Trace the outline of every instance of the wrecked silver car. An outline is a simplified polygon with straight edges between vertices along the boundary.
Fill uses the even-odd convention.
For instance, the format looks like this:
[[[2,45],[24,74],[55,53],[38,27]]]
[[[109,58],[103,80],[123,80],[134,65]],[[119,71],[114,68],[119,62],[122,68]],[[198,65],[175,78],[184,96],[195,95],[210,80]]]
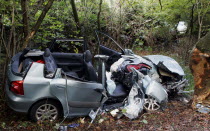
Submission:
[[[139,56],[134,54],[131,50],[120,47],[119,44],[106,34],[97,31],[97,36],[99,43],[99,53],[93,57],[97,63],[95,68],[92,63],[93,58],[91,52],[84,46],[84,52],[80,53],[71,53],[57,52],[53,45],[44,51],[27,49],[15,55],[8,67],[8,80],[5,88],[7,101],[9,107],[18,112],[22,112],[27,113],[31,120],[35,121],[44,120],[55,120],[60,117],[70,118],[80,116],[85,116],[90,115],[93,120],[100,110],[109,110],[115,108],[120,108],[125,110],[124,114],[128,117],[132,119],[136,118],[143,109],[150,110],[156,110],[160,109],[162,104],[166,103],[171,92],[175,92],[176,93],[183,89],[187,82],[184,78],[184,72],[178,63],[173,59],[169,57],[157,55],[145,56]],[[114,42],[120,50],[111,49],[102,44],[107,42],[107,39],[103,41],[99,38],[99,33],[108,37],[110,41]],[[65,41],[79,41],[77,40],[63,40]],[[56,40],[58,44],[61,40]]]

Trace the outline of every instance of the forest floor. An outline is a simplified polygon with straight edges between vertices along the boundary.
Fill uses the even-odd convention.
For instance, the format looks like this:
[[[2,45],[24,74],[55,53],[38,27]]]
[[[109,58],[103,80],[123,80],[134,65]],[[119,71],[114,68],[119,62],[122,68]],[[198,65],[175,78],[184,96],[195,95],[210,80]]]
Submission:
[[[68,127],[68,130],[93,130],[97,131],[104,130],[111,130],[115,131],[120,130],[127,130],[131,131],[135,130],[142,131],[152,130],[150,131],[161,130],[159,131],[165,130],[176,131],[174,130],[181,131],[210,131],[210,114],[204,114],[197,112],[192,109],[190,104],[185,104],[179,101],[172,100],[167,104],[167,108],[163,111],[149,112],[141,114],[137,119],[133,120],[123,117],[119,119],[114,118],[108,113],[103,115],[99,115],[93,123],[89,129],[88,127],[91,120],[88,116],[82,122],[81,118],[67,119],[60,125],[66,126],[74,124],[79,124],[79,126],[74,128]],[[26,115],[14,112],[6,106],[5,101],[1,99],[0,110],[1,110],[0,115],[0,130],[56,130],[56,124],[61,123],[62,119],[56,122],[52,122],[34,123],[29,120]],[[105,120],[100,123],[101,119]]]
[[[210,131],[210,114],[203,114],[196,111],[192,109],[190,103],[186,104],[178,100],[170,100],[167,105],[166,109],[163,111],[148,112],[142,113],[136,120],[131,120],[125,117],[119,118],[121,119],[114,118],[108,113],[98,116],[93,123],[89,129],[88,127],[91,120],[89,117],[85,117],[84,122],[81,118],[67,119],[61,123],[62,119],[55,122],[45,122],[39,123],[41,122],[34,123],[29,120],[25,114],[17,113],[10,109],[6,104],[5,99],[3,95],[3,88],[0,89],[0,130],[53,130],[57,130],[56,125],[60,124],[61,125],[66,126],[74,124],[79,124],[78,127],[73,127],[75,128],[68,127],[68,130],[93,130],[97,131],[104,130],[111,130],[115,131],[120,130],[127,130],[134,131],[132,130],[141,131],[145,131],[149,130],[154,131],[158,130],[183,131]],[[2,76],[0,73],[0,80],[2,80]],[[0,72],[2,72],[1,70],[0,68]]]

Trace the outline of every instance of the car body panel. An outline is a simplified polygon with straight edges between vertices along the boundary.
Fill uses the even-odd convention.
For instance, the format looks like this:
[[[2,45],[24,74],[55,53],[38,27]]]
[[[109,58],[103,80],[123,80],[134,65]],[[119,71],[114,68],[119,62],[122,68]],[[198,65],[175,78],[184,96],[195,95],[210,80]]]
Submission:
[[[90,82],[85,82],[72,79],[73,80],[69,79],[68,78],[66,82],[65,76],[64,78],[57,78],[52,80],[51,85],[51,94],[57,98],[62,104],[64,112],[64,116],[72,117],[73,116],[81,116],[86,115],[88,114],[90,110],[94,109],[100,106],[100,102],[102,98],[102,93],[95,91],[95,89],[103,90],[102,84],[98,83]],[[66,87],[66,83],[67,81],[67,85]],[[67,102],[68,100],[68,104]]]
[[[12,70],[11,64],[8,65],[7,77],[8,75],[8,80],[9,82],[14,81],[18,81],[23,80],[23,77],[18,75],[17,74],[16,76]],[[8,84],[9,84],[9,83],[8,82]]]
[[[166,102],[168,98],[168,96],[167,92],[162,85],[154,80],[150,81],[150,82],[146,89],[146,95],[150,96],[154,98],[160,103]]]
[[[31,100],[32,99],[28,99],[23,96],[17,95],[10,91],[8,85],[7,85],[5,89],[6,95],[5,95],[7,103],[8,106],[12,109],[17,112],[27,113],[31,105],[31,103],[35,102],[34,101],[33,99]]]
[[[168,70],[173,73],[180,74],[178,75],[184,76],[185,74],[181,66],[173,59],[167,56],[159,55],[150,55],[146,56],[143,57],[145,57],[152,61],[155,65],[160,66],[160,68],[162,68]]]
[[[17,95],[10,91],[8,86],[10,86],[7,83],[6,91],[8,103],[11,108],[19,112],[28,112],[29,109],[33,104],[42,99],[50,98],[54,98],[53,97],[49,92],[50,88],[50,83],[51,79],[48,79],[44,78],[43,73],[44,64],[42,64],[34,62],[31,66],[30,70],[28,71],[26,76],[24,80],[23,86],[24,90],[24,95]],[[16,81],[21,79],[14,79],[15,77],[9,73],[11,71],[8,71],[10,80],[8,81]],[[24,78],[20,77],[22,78],[21,80]]]

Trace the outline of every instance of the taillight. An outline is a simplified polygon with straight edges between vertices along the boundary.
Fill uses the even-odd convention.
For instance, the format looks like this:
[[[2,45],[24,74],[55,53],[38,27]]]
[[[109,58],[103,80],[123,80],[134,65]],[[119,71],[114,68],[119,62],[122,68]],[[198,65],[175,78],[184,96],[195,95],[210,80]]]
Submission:
[[[11,82],[10,90],[16,94],[20,95],[24,95],[23,82],[24,81],[15,81]]]
[[[41,60],[39,60],[35,62],[39,63],[44,64],[45,64],[45,61]]]

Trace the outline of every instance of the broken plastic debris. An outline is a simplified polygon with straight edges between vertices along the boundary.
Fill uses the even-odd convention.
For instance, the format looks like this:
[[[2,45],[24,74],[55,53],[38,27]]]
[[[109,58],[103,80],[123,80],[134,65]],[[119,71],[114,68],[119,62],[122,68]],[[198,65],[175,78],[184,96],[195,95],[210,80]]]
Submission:
[[[202,107],[198,109],[198,112],[207,114],[210,113],[210,109],[206,107]]]
[[[118,112],[119,112],[119,109],[115,109],[111,111],[110,114],[114,117],[116,117]]]
[[[89,117],[91,117],[92,120],[91,121],[88,127],[89,128],[90,128],[97,115],[102,112],[101,108],[99,107],[95,113],[92,109],[91,112],[90,110]]]
[[[56,123],[54,127],[54,128],[58,130],[60,126],[60,124]]]
[[[68,125],[68,127],[73,128],[78,127],[80,125],[75,123],[73,124]]]
[[[196,104],[196,108],[202,108],[203,106],[204,105],[198,104]]]
[[[75,124],[71,124],[67,126],[61,126],[59,127],[59,131],[68,131],[68,128],[75,128],[79,126],[79,124],[73,123]]]
[[[144,119],[142,121],[144,124],[148,124],[148,121]]]
[[[101,123],[105,120],[101,118],[102,119],[99,119],[98,123]]]
[[[97,114],[96,115],[96,111],[95,113],[92,109],[89,114],[89,117],[93,120],[94,120]]]
[[[85,122],[85,116],[84,118],[80,118],[80,123],[84,124]]]
[[[198,108],[198,112],[207,114],[210,113],[210,109],[208,105],[208,107],[206,107],[201,104],[196,104],[196,108]]]
[[[68,131],[68,130],[67,126],[60,126],[59,129],[59,131]]]

